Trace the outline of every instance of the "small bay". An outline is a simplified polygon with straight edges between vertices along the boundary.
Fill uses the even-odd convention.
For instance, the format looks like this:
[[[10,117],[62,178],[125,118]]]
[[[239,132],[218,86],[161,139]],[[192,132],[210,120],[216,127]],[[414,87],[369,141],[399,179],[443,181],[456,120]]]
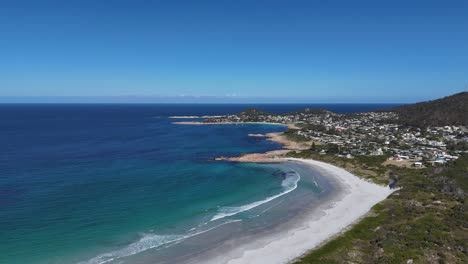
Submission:
[[[250,106],[246,105],[16,105],[0,105],[1,130],[0,186],[0,263],[153,263],[158,259],[169,262],[181,252],[199,252],[212,243],[218,243],[236,232],[252,234],[273,227],[274,219],[291,218],[301,210],[290,211],[286,217],[285,211],[272,209],[279,202],[294,204],[293,198],[303,195],[302,202],[311,202],[327,189],[325,181],[321,187],[300,179],[301,168],[290,164],[252,164],[212,161],[217,156],[236,156],[244,153],[261,152],[282,148],[279,144],[260,138],[247,135],[284,131],[287,127],[264,124],[191,126],[173,125],[170,116],[190,116],[219,115],[238,112]],[[306,105],[259,105],[266,111],[286,112],[302,109]],[[214,231],[205,244],[193,245],[190,241]],[[349,111],[381,106],[348,106]],[[343,106],[332,105],[328,107],[346,110]]]

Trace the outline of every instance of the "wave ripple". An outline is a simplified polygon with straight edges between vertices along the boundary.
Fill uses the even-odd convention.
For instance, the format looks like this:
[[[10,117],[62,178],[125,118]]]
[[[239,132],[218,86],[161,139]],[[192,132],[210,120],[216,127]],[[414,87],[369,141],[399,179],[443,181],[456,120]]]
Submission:
[[[297,172],[293,171],[287,174],[286,178],[282,181],[282,185],[283,191],[276,195],[265,198],[265,199],[241,206],[235,207],[221,207],[216,215],[212,217],[213,218],[209,221],[213,221],[227,217],[232,216],[245,211],[249,210],[278,198],[296,189],[301,176]]]

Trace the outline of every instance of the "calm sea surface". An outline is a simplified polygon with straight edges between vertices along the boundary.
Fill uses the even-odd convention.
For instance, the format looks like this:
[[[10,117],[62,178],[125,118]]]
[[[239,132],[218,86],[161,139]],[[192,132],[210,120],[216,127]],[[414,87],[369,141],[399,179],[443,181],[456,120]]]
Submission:
[[[216,156],[232,156],[250,152],[261,152],[281,148],[278,144],[260,138],[248,137],[248,133],[262,133],[286,130],[283,126],[265,125],[231,125],[189,126],[173,125],[168,117],[178,115],[217,115],[235,113],[251,107],[277,113],[299,110],[307,107],[322,108],[338,112],[367,111],[390,106],[369,104],[309,105],[142,105],[86,104],[78,105],[4,104],[0,108],[0,263],[132,263],[128,258],[151,249],[165,250],[185,239],[204,233],[228,223],[252,219],[256,208],[295,191],[300,181],[299,175],[283,165],[245,164],[211,161]],[[308,188],[313,192],[320,192],[319,186]]]

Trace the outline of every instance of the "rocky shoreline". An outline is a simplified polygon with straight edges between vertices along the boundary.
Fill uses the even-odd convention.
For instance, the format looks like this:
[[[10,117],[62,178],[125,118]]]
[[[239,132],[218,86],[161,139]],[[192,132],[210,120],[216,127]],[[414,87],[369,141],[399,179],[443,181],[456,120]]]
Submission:
[[[277,133],[268,133],[262,136],[268,138],[266,139],[283,145],[283,149],[270,151],[263,153],[250,153],[235,157],[219,157],[214,160],[219,160],[241,162],[260,162],[264,163],[273,162],[283,162],[286,154],[292,151],[298,151],[307,149],[311,146],[305,143],[300,143],[289,140],[282,132]],[[251,136],[260,137],[259,133],[254,135],[248,135]]]
[[[249,136],[256,137],[265,137],[269,140],[283,145],[283,149],[270,151],[263,153],[250,153],[239,156],[233,157],[217,157],[213,160],[223,161],[244,162],[259,162],[263,163],[280,162],[284,161],[284,156],[288,153],[292,151],[296,151],[304,150],[310,148],[310,145],[304,142],[297,142],[290,140],[285,136],[283,132],[272,132],[274,133],[260,134],[249,134]],[[184,121],[180,122],[172,122],[172,124],[181,125],[207,125],[240,124],[260,124],[281,125],[286,126],[290,129],[297,129],[297,125],[293,124],[272,123],[260,122],[240,122],[236,123],[232,122],[212,122],[190,121]]]

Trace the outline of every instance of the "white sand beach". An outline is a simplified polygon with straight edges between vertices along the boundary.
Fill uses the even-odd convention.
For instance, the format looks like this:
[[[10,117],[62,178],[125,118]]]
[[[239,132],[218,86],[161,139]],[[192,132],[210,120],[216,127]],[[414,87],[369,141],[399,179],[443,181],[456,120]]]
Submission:
[[[207,263],[214,263],[245,264],[249,263],[256,264],[288,263],[326,242],[343,231],[364,216],[374,205],[383,200],[393,192],[389,187],[377,185],[364,180],[338,167],[319,161],[299,159],[289,159],[307,164],[341,186],[340,191],[333,199],[325,202],[318,208],[311,209],[304,217],[293,225],[279,232],[273,232],[269,235],[234,248],[229,251],[211,258]]]

